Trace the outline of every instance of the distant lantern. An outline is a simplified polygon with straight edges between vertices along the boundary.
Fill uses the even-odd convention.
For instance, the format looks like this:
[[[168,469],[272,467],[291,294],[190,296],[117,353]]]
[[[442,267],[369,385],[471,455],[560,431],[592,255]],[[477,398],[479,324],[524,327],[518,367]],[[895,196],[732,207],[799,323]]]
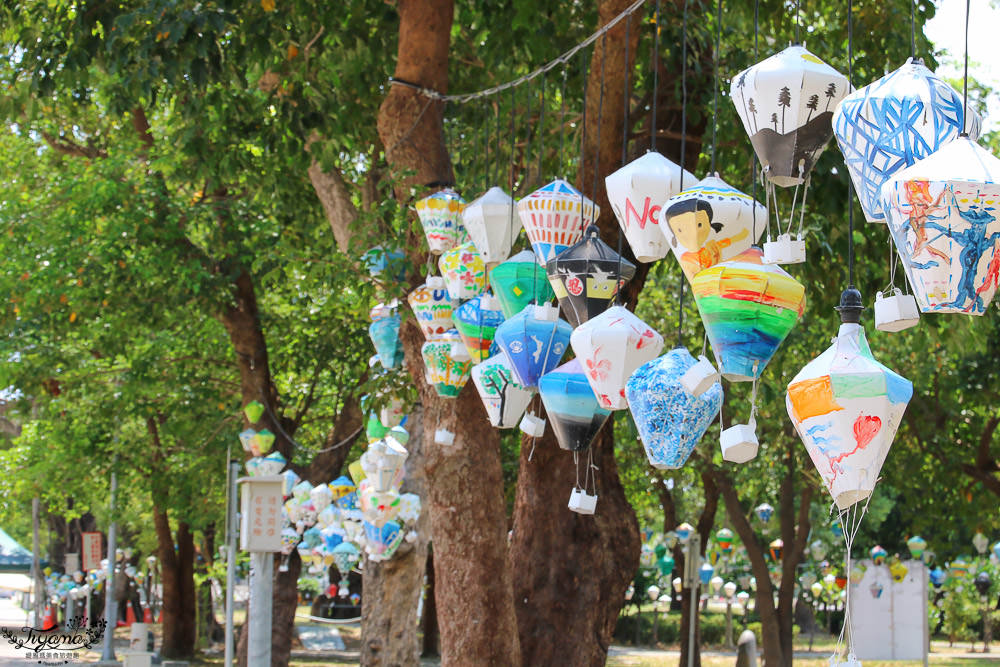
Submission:
[[[518,211],[525,231],[539,262],[544,265],[578,240],[586,224],[595,221],[599,216],[600,209],[593,202],[564,180],[557,179],[528,195],[518,202]]]
[[[536,256],[529,250],[523,250],[489,271],[489,282],[492,290],[499,303],[505,318],[509,319],[524,309],[527,305],[548,303],[554,296],[544,268],[538,264]]]
[[[650,262],[663,258],[669,250],[669,245],[659,227],[661,209],[664,202],[681,191],[682,183],[691,186],[697,184],[697,178],[659,153],[650,151],[606,177],[605,182],[609,201],[636,259],[641,262]]]
[[[409,453],[404,447],[389,439],[384,439],[370,445],[362,457],[362,465],[365,469],[366,477],[376,492],[383,493],[398,485],[402,478],[404,465]]]
[[[596,225],[590,225],[585,232],[584,237],[546,264],[548,278],[562,310],[568,321],[576,327],[606,310],[617,295],[620,288],[634,276],[636,267],[601,240]]]
[[[500,310],[498,301],[488,293],[484,293],[465,302],[453,311],[452,316],[457,329],[473,362],[477,364],[487,358],[498,326],[504,322],[504,316]]]
[[[538,382],[539,391],[550,423],[561,448],[573,451],[578,451],[587,449],[611,414],[610,410],[601,407],[594,394],[584,374],[579,360],[575,359],[542,376]]]
[[[705,561],[698,570],[700,582],[703,585],[709,585],[714,573],[714,567]]]
[[[889,566],[890,574],[894,582],[901,583],[905,578],[909,568],[902,562],[898,560],[894,560]]]
[[[809,547],[810,556],[817,561],[821,561],[824,559],[827,552],[827,546],[820,540],[814,540]]]
[[[435,276],[429,276],[424,284],[411,291],[408,296],[408,302],[414,313],[418,325],[426,338],[443,333],[454,327],[452,316],[453,305],[443,279]]]
[[[580,359],[587,379],[602,407],[614,410],[626,409],[625,388],[627,380],[638,367],[656,357],[663,348],[663,337],[630,311],[622,306],[614,306],[582,324],[573,331],[570,341],[576,357]]]
[[[911,555],[915,559],[921,559],[927,547],[927,542],[921,536],[914,536],[909,538],[906,543]]]
[[[873,598],[877,599],[880,598],[884,590],[884,585],[878,581],[874,581],[869,587],[870,592]]]
[[[244,414],[251,425],[259,421],[265,410],[265,406],[257,400],[252,400],[245,405],[243,409]]]
[[[959,137],[913,165],[897,172],[881,188],[881,201],[888,225],[911,286],[923,312],[984,315],[1000,283],[1000,253],[997,249],[1000,241],[1000,160],[967,137]]]
[[[504,356],[497,354],[474,367],[471,372],[471,376],[486,410],[490,423],[497,428],[512,428],[516,427],[535,393],[518,383]]]
[[[470,239],[488,266],[493,266],[507,259],[512,245],[522,226],[520,217],[515,210],[515,201],[499,187],[493,186],[482,195],[465,206],[462,217],[464,227]]]
[[[701,271],[692,281],[692,290],[722,375],[732,381],[749,381],[758,378],[782,342],[803,314],[805,302],[804,286],[778,266],[763,264],[761,249],[753,247],[730,260]]]
[[[958,136],[963,127],[963,116],[967,116],[964,129],[974,141],[980,136],[981,120],[977,113],[963,106],[962,96],[947,83],[925,67],[921,61],[910,58],[903,66],[872,83],[846,96],[838,105],[833,118],[834,132],[854,184],[865,215],[869,222],[883,222],[884,214],[880,194],[883,185],[893,174],[927,157]]]
[[[794,44],[745,70],[732,79],[730,96],[768,180],[781,188],[802,184],[833,134],[831,121],[837,105],[849,90],[847,78],[800,45]]]
[[[985,555],[989,547],[989,541],[983,533],[977,531],[974,535],[972,539],[973,546],[980,555]]]
[[[780,561],[782,559],[784,543],[779,537],[769,544],[769,554],[772,560],[776,562]]]
[[[765,524],[769,522],[774,512],[774,508],[770,504],[765,502],[759,505],[755,509],[755,513],[758,519]]]
[[[963,579],[970,573],[970,564],[963,557],[959,557],[950,563],[948,574],[954,578]]]
[[[398,302],[394,301],[389,304],[379,304],[371,310],[373,322],[369,327],[369,334],[381,364],[386,369],[396,368],[401,364],[404,356],[402,343],[399,337],[401,318],[397,311]]]
[[[660,229],[690,282],[700,271],[735,257],[748,250],[760,237],[767,225],[767,209],[748,195],[730,186],[716,174],[706,178],[668,200],[661,210]]]
[[[885,549],[878,545],[875,545],[870,552],[870,557],[875,565],[881,565],[885,564],[888,555]]]
[[[558,316],[558,310],[551,306],[532,306],[507,320],[497,328],[494,340],[507,359],[514,374],[520,384],[525,387],[536,387],[540,377],[557,366],[568,348],[572,327]]]
[[[733,538],[734,536],[732,530],[727,528],[723,528],[716,532],[715,538],[720,550],[725,554],[729,554],[732,553],[733,547]]]
[[[464,360],[456,358],[455,351],[456,343],[464,348],[457,330],[453,329],[442,334],[433,336],[423,345],[421,350],[429,383],[431,383],[439,396],[447,398],[456,398],[469,379],[472,363],[466,354]]]
[[[462,221],[462,212],[465,206],[465,202],[458,193],[451,189],[446,188],[434,194],[417,201],[415,205],[431,253],[437,255],[453,248],[466,240],[466,236]]]
[[[438,261],[440,270],[450,297],[453,301],[463,301],[474,297],[481,293],[486,287],[486,266],[481,256],[472,243],[464,243],[442,253]]]
[[[626,398],[650,464],[657,469],[671,469],[683,466],[700,439],[718,414],[723,402],[723,392],[720,382],[715,382],[707,391],[696,397],[682,386],[680,379],[697,362],[685,348],[678,347],[638,368],[626,383]]]
[[[387,271],[396,279],[402,281],[405,277],[405,255],[400,249],[387,249],[382,246],[375,246],[362,255],[361,260],[372,277],[376,277]]]
[[[847,289],[842,296],[840,310],[842,322],[838,335],[828,349],[804,367],[787,386],[786,405],[789,416],[813,462],[839,509],[844,510],[870,496],[913,391],[912,383],[875,360],[860,325],[861,299],[857,290]]]

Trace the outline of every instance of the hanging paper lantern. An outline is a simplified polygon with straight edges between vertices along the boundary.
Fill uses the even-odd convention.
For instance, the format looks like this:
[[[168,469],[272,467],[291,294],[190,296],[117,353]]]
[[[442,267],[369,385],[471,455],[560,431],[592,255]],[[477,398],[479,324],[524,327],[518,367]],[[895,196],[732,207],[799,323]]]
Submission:
[[[258,475],[267,476],[279,475],[287,463],[285,458],[278,452],[272,452],[259,460],[258,469]]]
[[[253,424],[258,422],[263,414],[265,407],[263,404],[256,400],[252,400],[245,405],[243,409],[245,415],[249,423]]]
[[[883,592],[884,586],[881,582],[875,581],[870,585],[869,589],[872,597],[878,599]]]
[[[682,183],[692,187],[698,180],[691,174],[659,153],[650,151],[606,177],[605,181],[608,198],[616,217],[637,260],[641,262],[650,262],[663,258],[670,248],[659,227],[661,206],[664,202],[681,191]]]
[[[578,360],[575,359],[540,377],[538,381],[538,389],[554,432],[561,447],[568,450],[577,451],[587,449],[612,412],[601,407],[594,394]]]
[[[493,341],[497,327],[505,321],[497,300],[487,293],[473,297],[465,302],[453,311],[452,316],[456,327],[474,364],[478,364],[489,356],[489,351]]]
[[[978,531],[976,532],[972,538],[972,542],[976,550],[980,555],[984,555],[986,553],[989,546],[989,542],[985,535]]]
[[[769,553],[773,561],[779,561],[782,559],[784,542],[779,538],[772,541],[769,545]]]
[[[928,156],[958,136],[963,126],[963,115],[967,114],[966,131],[973,140],[979,138],[981,119],[973,110],[963,108],[962,96],[948,84],[925,67],[920,60],[910,58],[903,66],[878,80],[848,95],[838,105],[833,117],[833,128],[867,220],[873,222],[885,220],[879,193],[883,185],[894,173]]]
[[[915,559],[921,559],[928,543],[921,536],[914,536],[909,538],[906,543],[911,555]]]
[[[511,247],[521,228],[521,218],[515,210],[515,201],[499,187],[493,186],[482,195],[465,206],[462,218],[466,232],[488,267],[504,261],[508,257]]]
[[[532,399],[533,392],[518,383],[504,356],[498,353],[472,369],[471,376],[487,412],[491,425],[500,428],[515,428]]]
[[[472,243],[465,243],[441,254],[438,264],[446,285],[450,298],[455,301],[463,301],[474,297],[482,292],[486,286],[486,266],[481,256]]]
[[[341,575],[338,593],[340,597],[347,597],[349,594],[349,584],[348,575],[360,559],[360,554],[356,546],[349,542],[341,542],[338,546],[333,549],[333,555],[334,563]]]
[[[356,490],[356,484],[349,478],[342,475],[330,483],[329,487],[332,493],[333,499],[334,501]]]
[[[993,554],[997,559],[1000,559],[1000,542],[998,542],[994,544],[992,548]]]
[[[399,249],[387,249],[382,246],[375,246],[362,255],[361,260],[373,278],[388,270],[397,279],[401,281],[405,278],[405,254]]]
[[[702,271],[691,282],[692,290],[722,375],[732,381],[747,381],[758,378],[781,343],[795,325],[805,308],[804,287],[779,266],[763,264],[761,249],[753,247],[732,259]]]
[[[565,180],[557,179],[518,201],[518,210],[523,226],[534,251],[538,258],[539,263],[544,264],[555,257],[579,239],[586,223],[591,223],[599,217],[600,210],[593,201],[583,195]]]
[[[369,327],[369,334],[381,364],[386,369],[396,368],[402,363],[404,354],[402,343],[399,337],[399,332],[401,321],[399,313],[394,312],[390,315],[381,317],[373,322]]]
[[[686,349],[679,347],[639,367],[626,383],[626,395],[630,409],[650,464],[657,469],[679,468],[685,463],[696,445],[720,410],[723,402],[723,392],[720,382],[715,382],[710,389],[695,397],[682,386],[680,379],[696,362]]]
[[[275,435],[267,429],[262,429],[254,434],[250,442],[250,451],[255,456],[265,456],[271,449],[275,440]]]
[[[864,577],[867,568],[862,564],[855,564],[852,568],[849,574],[850,583],[856,585],[860,584]]]
[[[640,568],[650,570],[655,567],[656,559],[656,555],[652,546],[648,544],[642,544],[640,552]]]
[[[517,381],[525,388],[535,387],[538,383],[538,378],[559,364],[568,347],[572,327],[563,320],[558,318],[558,310],[548,305],[528,307],[520,313],[508,319],[497,328],[494,339],[496,344],[506,357]]]
[[[465,241],[466,234],[462,222],[462,212],[466,203],[456,191],[447,188],[416,202],[415,206],[426,237],[430,252],[438,255]]]
[[[881,188],[881,201],[888,225],[907,276],[923,312],[984,314],[993,298],[1000,280],[1000,254],[997,249],[1000,241],[1000,160],[970,139],[960,136],[913,165],[897,172]]]
[[[835,537],[839,538],[843,537],[843,528],[839,521],[834,521],[831,525],[831,531]]]
[[[626,260],[600,239],[598,227],[590,224],[582,239],[546,263],[547,276],[567,320],[576,327],[603,312],[609,307],[621,287],[635,275],[635,266]]]
[[[807,572],[803,574],[799,581],[803,589],[810,589],[814,583],[818,583],[818,580],[816,576],[813,572]]]
[[[714,568],[711,564],[707,563],[703,563],[699,569],[699,578],[702,585],[709,585],[710,582],[714,573]]]
[[[370,522],[364,521],[363,526],[366,542],[366,551],[373,560],[379,561],[391,558],[401,543],[405,535],[401,525],[395,521],[389,521],[380,527]]]
[[[366,476],[365,481],[369,481],[373,489],[379,493],[385,493],[401,482],[403,467],[408,456],[408,451],[398,444],[390,440],[381,440],[370,445],[362,457],[362,464],[365,468]]]
[[[750,248],[760,237],[767,225],[767,209],[751,197],[729,185],[716,175],[708,177],[666,201],[661,211],[660,228],[690,282],[701,271],[722,262],[736,257]]]
[[[676,527],[675,531],[678,539],[682,544],[686,544],[690,536],[694,530],[693,526],[686,522],[684,522]]]
[[[602,407],[614,410],[626,409],[625,388],[627,380],[639,366],[657,357],[663,347],[663,337],[623,306],[614,306],[577,327],[572,333],[570,340],[575,356],[582,361],[587,379]]]
[[[820,540],[815,540],[810,545],[810,554],[813,559],[817,561],[822,561],[827,552],[827,546]]]
[[[366,424],[366,440],[370,443],[380,440],[387,434],[389,430],[380,420],[376,413],[370,412]]]
[[[723,578],[717,575],[711,577],[709,583],[714,594],[718,595],[724,584],[725,583]]]
[[[884,565],[888,555],[886,550],[877,544],[870,551],[870,557],[875,565]]]
[[[960,557],[952,561],[949,567],[949,575],[955,578],[964,579],[969,573],[969,563],[964,558]]]
[[[868,497],[873,490],[906,406],[912,395],[912,383],[874,360],[862,327],[855,322],[860,315],[860,293],[856,311],[841,310],[843,323],[831,347],[804,367],[789,384],[786,399],[787,411],[814,464],[839,508],[843,510]]]
[[[770,504],[765,502],[759,505],[755,509],[755,513],[759,520],[766,524],[770,521],[774,511],[774,508]]]
[[[657,567],[661,576],[668,578],[673,571],[675,564],[674,558],[666,554],[657,560]]]
[[[530,303],[541,304],[548,303],[554,296],[544,268],[539,265],[533,251],[523,250],[490,271],[489,276],[490,287],[498,302],[505,318],[509,319],[521,311]]]
[[[814,600],[818,600],[823,591],[823,585],[817,581],[810,584],[808,588],[810,591]]]
[[[332,492],[327,484],[320,484],[311,489],[309,497],[318,512],[321,512],[329,506],[333,499]]]
[[[729,554],[732,553],[733,547],[733,532],[727,528],[723,528],[716,532],[715,537],[720,550],[725,554]]]
[[[894,582],[899,583],[903,581],[908,571],[908,567],[900,561],[897,560],[891,563],[889,568],[890,574]]]
[[[462,360],[455,358],[454,347],[457,342],[464,352],[464,346],[457,331],[453,329],[442,334],[431,337],[422,347],[421,351],[427,373],[428,380],[434,387],[438,395],[447,398],[455,398],[469,379],[472,363],[470,359]]]
[[[767,178],[781,188],[802,184],[833,134],[831,120],[837,105],[848,92],[848,79],[800,45],[793,45],[743,71],[732,80],[730,95]]]
[[[293,470],[284,470],[281,474],[284,478],[283,496],[287,499],[291,494],[292,490],[295,486],[300,481],[300,477]]]
[[[455,327],[452,318],[452,302],[441,277],[428,277],[425,283],[412,291],[408,296],[408,302],[416,318],[418,325],[426,338],[443,333]]]
[[[251,452],[251,445],[257,432],[251,427],[240,432],[238,435],[242,448],[247,452]]]

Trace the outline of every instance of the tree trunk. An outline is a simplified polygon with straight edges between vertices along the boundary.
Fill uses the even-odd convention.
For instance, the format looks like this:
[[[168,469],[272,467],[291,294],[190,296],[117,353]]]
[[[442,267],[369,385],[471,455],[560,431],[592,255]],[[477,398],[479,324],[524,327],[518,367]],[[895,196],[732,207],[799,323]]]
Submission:
[[[427,561],[428,527],[427,511],[423,511],[416,527],[417,539],[414,543],[404,542],[391,560],[376,563],[366,558],[363,573],[361,664],[367,667],[416,667],[419,663],[420,646],[417,614],[423,586],[424,568]],[[423,499],[427,495],[424,482],[423,439],[424,435],[422,406],[417,405],[407,421],[410,437],[406,473],[400,491],[404,493],[415,493]]]
[[[154,505],[154,525],[157,538],[163,596],[162,603],[162,643],[160,652],[163,657],[174,659],[187,659],[193,657],[196,637],[196,612],[195,589],[193,573],[194,540],[187,524],[179,521],[176,533],[176,551],[174,537],[171,533],[167,511]]]
[[[421,657],[436,657],[440,655],[440,634],[438,625],[433,564],[433,553],[429,550],[427,563],[425,569],[426,582],[424,603],[422,619],[423,641]]]

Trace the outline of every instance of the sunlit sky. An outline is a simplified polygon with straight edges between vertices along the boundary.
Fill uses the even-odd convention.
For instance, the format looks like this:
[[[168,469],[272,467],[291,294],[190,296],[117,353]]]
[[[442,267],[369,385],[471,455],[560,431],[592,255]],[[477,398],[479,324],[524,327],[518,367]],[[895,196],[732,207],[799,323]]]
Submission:
[[[1000,91],[1000,49],[996,47],[1000,29],[1000,6],[995,6],[991,0],[971,0],[969,28],[969,77]],[[938,0],[936,16],[925,25],[924,33],[939,52],[939,74],[951,78],[961,78],[964,52],[965,0]],[[990,95],[986,109],[980,108],[979,112],[984,116],[984,131],[1000,131],[1000,92]]]

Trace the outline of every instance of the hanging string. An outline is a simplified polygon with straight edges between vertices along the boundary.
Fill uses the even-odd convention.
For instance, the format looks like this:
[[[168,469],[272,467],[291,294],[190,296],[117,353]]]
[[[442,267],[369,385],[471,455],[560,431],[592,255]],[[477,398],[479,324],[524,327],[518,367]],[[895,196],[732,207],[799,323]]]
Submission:
[[[683,191],[684,174],[686,155],[686,130],[687,124],[686,120],[687,104],[687,50],[688,6],[689,0],[685,0],[684,4],[682,26],[682,96],[681,131],[680,156],[680,190]],[[677,331],[678,347],[682,346],[684,310],[685,275],[682,267],[679,274],[678,319]]]
[[[514,120],[515,110],[515,88],[510,88],[510,121],[509,125],[510,141],[510,166],[509,185],[512,198],[515,191],[515,126]]]
[[[624,58],[623,66],[624,74],[623,97],[623,117],[622,150],[621,161],[623,168],[627,161],[628,130],[630,98],[629,79],[630,70],[629,59],[630,22],[631,17],[627,17],[626,24]],[[623,232],[620,224],[618,230],[617,248],[618,258],[616,277],[616,303],[621,306],[623,302],[621,287],[623,239]]]
[[[712,136],[712,148],[709,174],[716,174],[717,133],[718,125],[718,102],[719,80],[719,65],[721,46],[721,35],[722,29],[721,18],[722,4],[721,0],[717,0],[716,27],[716,33],[715,56],[713,60],[713,113]]]
[[[495,126],[496,130],[495,135],[495,168],[493,178],[493,183],[499,183],[501,169],[500,165],[501,161],[500,157],[501,147],[500,111],[500,103],[499,92],[494,96],[495,114]]]
[[[653,94],[651,107],[650,136],[650,150],[656,151],[657,119],[657,111],[659,76],[658,78],[660,51],[660,0],[656,0],[655,13],[653,70],[654,70],[653,85]]]
[[[489,119],[488,116],[482,124],[484,149],[483,189],[484,193],[489,186]]]
[[[581,228],[586,229],[586,220],[584,203],[585,199],[584,190],[584,184],[586,176],[583,169],[586,150],[587,126],[587,109],[589,65],[585,52],[581,52],[583,84],[582,126],[580,160],[581,181],[580,182],[580,206]]]
[[[847,179],[848,187],[848,219],[849,223],[848,252],[849,288],[854,288],[854,241],[853,237],[854,223],[853,186],[849,173]],[[847,18],[848,34],[848,90],[852,90],[853,68],[853,0],[848,0],[848,14]]]
[[[602,51],[601,66],[599,99],[597,125],[594,158],[594,173],[593,186],[591,196],[596,205],[598,197],[598,192],[600,168],[601,127],[602,125],[605,76],[606,44],[606,33],[601,42]],[[596,223],[594,216],[594,209],[592,206],[591,213],[591,222]]]
[[[916,58],[915,45],[915,10],[916,0],[911,0],[910,5],[910,36],[911,58]]]
[[[525,110],[524,117],[527,119],[529,127],[525,139],[525,147],[521,154],[524,158],[524,172],[521,177],[520,181],[522,186],[530,180],[530,154],[532,130],[533,125],[531,122],[531,101],[532,97],[530,87],[530,85],[526,93]],[[513,88],[512,90],[512,99],[513,97]]]
[[[968,45],[970,8],[971,0],[966,0],[965,33],[964,67],[963,84],[963,111],[962,132],[960,136],[964,137],[968,137],[967,129],[968,95],[968,70],[969,54]]]
[[[566,110],[566,95],[567,73],[567,66],[564,66],[562,74],[562,81],[560,99],[561,108],[560,113],[560,121],[561,125],[560,132],[559,157],[559,171],[560,175],[565,181],[565,175],[567,172],[565,168],[564,155],[565,130],[566,126],[565,118]]]
[[[539,120],[539,132],[538,177],[538,182],[543,183],[543,166],[544,144],[545,118],[545,102],[546,80],[544,74],[541,79],[540,119]]]
[[[752,207],[752,220],[753,234],[751,238],[751,243],[755,245],[758,239],[756,230],[757,228],[757,187],[758,175],[756,151],[751,150],[751,171],[752,193],[753,204]],[[754,62],[758,62],[759,54],[759,0],[755,0],[754,7]]]
[[[800,33],[801,15],[800,10],[800,6],[801,0],[796,0],[795,13],[795,44],[801,44]]]

